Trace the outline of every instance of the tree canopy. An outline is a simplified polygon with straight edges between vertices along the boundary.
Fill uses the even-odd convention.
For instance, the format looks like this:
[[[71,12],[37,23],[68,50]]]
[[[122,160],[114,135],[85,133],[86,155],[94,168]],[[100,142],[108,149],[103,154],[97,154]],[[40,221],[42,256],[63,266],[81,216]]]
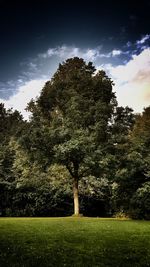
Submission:
[[[54,140],[51,143],[51,147],[53,160],[65,166],[73,179],[74,201],[75,211],[73,212],[77,215],[79,214],[78,191],[78,183],[81,178],[86,175],[90,175],[92,170],[98,166],[97,161],[99,162],[106,152],[106,145],[108,141],[109,131],[109,124],[111,120],[116,103],[116,99],[112,89],[113,82],[107,76],[104,71],[99,71],[95,74],[95,67],[90,63],[86,64],[83,59],[75,58],[68,60],[62,64],[60,64],[58,69],[51,80],[45,84],[40,96],[36,102],[33,113],[33,118],[37,116],[37,110],[40,115],[40,121],[49,128],[49,139]]]

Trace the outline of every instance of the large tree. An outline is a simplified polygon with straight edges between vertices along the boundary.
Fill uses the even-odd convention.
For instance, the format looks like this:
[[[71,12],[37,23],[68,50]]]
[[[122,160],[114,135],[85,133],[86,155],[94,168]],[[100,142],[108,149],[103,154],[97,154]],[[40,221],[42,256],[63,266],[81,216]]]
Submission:
[[[39,124],[39,137],[40,133],[40,130],[47,129],[47,148],[49,151],[49,163],[56,162],[64,165],[67,169],[72,177],[74,201],[74,214],[79,216],[79,208],[78,185],[80,179],[93,173],[100,175],[101,168],[99,163],[106,157],[110,123],[114,108],[116,105],[116,100],[112,88],[113,83],[104,71],[96,71],[91,62],[87,63],[82,59],[76,57],[67,60],[62,64],[60,64],[58,69],[51,80],[46,83],[39,98],[35,102],[31,101],[28,108],[32,113],[31,123]]]

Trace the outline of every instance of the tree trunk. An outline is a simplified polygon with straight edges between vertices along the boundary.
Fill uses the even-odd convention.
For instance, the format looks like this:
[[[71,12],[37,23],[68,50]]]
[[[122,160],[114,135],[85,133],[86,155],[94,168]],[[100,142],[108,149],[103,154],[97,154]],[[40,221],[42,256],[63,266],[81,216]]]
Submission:
[[[73,187],[74,202],[74,214],[75,216],[79,216],[79,203],[78,188],[78,179],[76,178],[74,178]]]

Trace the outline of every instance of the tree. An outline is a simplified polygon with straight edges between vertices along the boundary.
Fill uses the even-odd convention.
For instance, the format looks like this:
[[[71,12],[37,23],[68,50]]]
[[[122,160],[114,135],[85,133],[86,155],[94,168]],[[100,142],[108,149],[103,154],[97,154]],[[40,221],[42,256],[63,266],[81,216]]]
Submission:
[[[143,113],[136,116],[135,124],[132,133],[131,137],[132,145],[131,155],[133,159],[133,155],[134,157],[134,167],[136,163],[136,168],[134,168],[134,176],[139,178],[137,179],[136,180],[136,186],[137,186],[133,192],[133,196],[131,200],[131,216],[138,218],[143,218],[148,219],[150,218],[149,214],[150,192],[150,106],[146,108],[145,107]]]
[[[139,160],[141,161],[140,168],[141,177],[143,177],[142,183],[144,183],[148,181],[150,181],[150,106],[146,108],[145,107],[143,113],[136,116],[135,124],[133,129],[131,137],[132,145],[132,152],[137,155],[135,160]]]
[[[46,83],[39,98],[34,102],[33,100],[28,106],[28,108],[32,113],[31,123],[34,124],[38,123],[39,130],[47,129],[48,134],[47,137],[49,160],[46,164],[57,163],[64,165],[67,169],[72,179],[73,186],[74,206],[74,214],[78,216],[79,214],[79,205],[78,186],[79,180],[83,177],[90,175],[93,171],[99,175],[100,175],[100,159],[105,157],[107,151],[107,147],[109,132],[109,125],[116,102],[115,96],[112,90],[113,83],[103,70],[95,73],[95,68],[90,61],[87,65],[82,59],[76,57],[67,60],[62,64],[60,64],[58,69],[51,80]],[[38,155],[38,148],[36,144],[36,150],[32,142],[32,148]],[[31,134],[32,137],[33,130]]]
[[[118,183],[114,190],[116,206],[123,211],[128,214],[132,216],[141,218],[142,215],[144,219],[144,211],[146,215],[146,208],[140,208],[141,206],[144,207],[144,204],[140,206],[139,203],[139,199],[144,202],[146,198],[147,204],[149,195],[148,192],[149,188],[146,184],[149,182],[150,174],[150,134],[150,107],[144,109],[143,114],[139,114],[135,115],[131,113],[128,117],[130,119],[128,125],[129,127],[126,128],[126,120],[122,125],[121,120],[118,124],[118,128],[123,129],[122,133],[120,137],[121,142],[116,142],[116,149],[115,154],[116,162],[115,162],[117,169],[115,176],[115,181]],[[118,129],[118,136],[120,135]]]
[[[14,189],[14,177],[12,167],[14,159],[15,152],[11,149],[10,145],[10,141],[12,137],[12,136],[16,135],[20,125],[22,124],[22,117],[18,111],[13,111],[12,109],[6,110],[4,106],[1,102],[0,107],[0,141],[1,139],[0,148],[0,211],[3,215],[4,210],[6,210],[7,206],[7,205],[11,204],[11,199],[12,193]]]
[[[112,183],[112,212],[120,212],[120,210],[125,212],[126,207],[129,207],[129,203],[132,192],[134,182],[131,178],[133,168],[130,166],[133,165],[129,159],[129,156],[132,145],[131,142],[131,135],[133,128],[135,120],[135,116],[132,109],[128,107],[116,107],[115,111],[112,118],[112,122],[110,126],[109,150],[109,155],[110,161],[107,172],[107,177]]]

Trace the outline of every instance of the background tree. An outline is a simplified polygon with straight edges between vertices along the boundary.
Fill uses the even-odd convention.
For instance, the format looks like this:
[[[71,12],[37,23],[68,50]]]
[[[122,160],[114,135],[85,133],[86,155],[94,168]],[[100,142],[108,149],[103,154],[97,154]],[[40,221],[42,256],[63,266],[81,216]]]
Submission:
[[[150,163],[149,159],[150,151],[150,141],[149,136],[150,130],[149,126],[150,122],[150,115],[149,108],[146,108],[142,114],[135,115],[131,114],[133,117],[129,116],[128,118],[132,118],[133,122],[131,123],[131,127],[128,127],[127,132],[125,130],[122,136],[124,141],[120,144],[116,143],[116,149],[115,154],[118,159],[114,163],[117,164],[117,170],[115,176],[115,180],[116,184],[113,192],[114,196],[115,210],[121,210],[129,215],[137,218],[144,217],[144,209],[145,211],[145,218],[147,217],[146,208],[139,209],[139,198],[142,202],[142,196],[143,198],[143,206],[141,201],[141,207],[144,207],[144,201],[149,201],[148,198],[149,194],[148,193],[149,188],[147,182],[149,182],[149,169]],[[119,128],[121,124],[119,121]],[[147,206],[149,205],[145,204],[147,208]]]
[[[18,111],[12,111],[11,109],[7,110],[5,109],[4,104],[1,103],[0,106],[0,159],[0,214],[5,215],[6,210],[12,202],[11,199],[15,186],[15,181],[12,168],[15,152],[11,149],[10,144],[11,137],[16,135],[19,128],[22,123],[22,117]]]
[[[134,170],[134,176],[136,180],[136,186],[134,192],[133,190],[133,194],[130,205],[130,214],[135,218],[143,218],[148,219],[150,218],[149,214],[150,214],[149,206],[150,200],[150,149],[150,106],[146,108],[145,108],[142,114],[137,115],[131,138],[132,142],[132,147],[130,156],[135,159],[134,160],[134,167],[136,163],[136,168],[132,169]]]
[[[111,159],[111,165],[108,170],[111,174],[110,178],[109,178],[112,182],[112,210],[114,209],[116,213],[121,210],[125,212],[126,207],[128,208],[129,204],[129,200],[132,194],[132,186],[130,182],[130,176],[131,174],[129,164],[129,151],[131,148],[131,135],[135,120],[135,116],[132,109],[128,107],[117,107],[115,110],[110,127],[110,136],[109,141],[110,145],[109,148]],[[131,192],[131,195],[128,193]]]

